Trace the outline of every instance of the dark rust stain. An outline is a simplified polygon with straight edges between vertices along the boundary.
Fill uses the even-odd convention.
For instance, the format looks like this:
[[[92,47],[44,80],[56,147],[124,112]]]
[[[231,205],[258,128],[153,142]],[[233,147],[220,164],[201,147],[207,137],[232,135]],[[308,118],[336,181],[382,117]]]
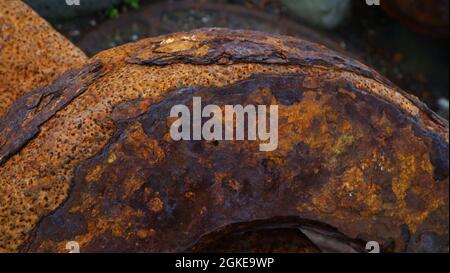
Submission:
[[[253,239],[275,230],[260,231],[247,224],[259,219],[271,219],[277,217],[293,217],[324,223],[345,234],[343,242],[349,245],[356,239],[363,241],[377,240],[388,251],[419,251],[423,249],[446,251],[448,242],[448,177],[435,182],[430,155],[433,140],[449,146],[438,134],[432,135],[417,122],[408,118],[397,108],[374,95],[366,94],[355,88],[351,91],[353,95],[336,95],[333,90],[349,87],[347,83],[331,80],[327,89],[311,89],[301,75],[256,75],[251,78],[222,88],[191,88],[174,91],[160,102],[149,107],[146,112],[130,119],[120,119],[117,125],[120,129],[102,153],[80,165],[75,176],[73,191],[65,204],[52,215],[43,219],[26,248],[27,251],[56,251],[68,240],[78,240],[86,252],[133,251],[156,252],[201,251],[216,247],[231,251],[235,248],[259,250],[260,246],[251,244]],[[249,141],[232,142],[184,141],[176,142],[167,137],[169,130],[169,113],[172,105],[183,104],[191,107],[193,96],[201,97],[204,104],[228,105],[243,104],[278,104],[280,108],[280,143],[276,152],[259,152],[257,143]],[[236,223],[250,226],[248,232],[218,233],[232,241],[244,238],[249,239],[249,245],[233,243],[229,245],[209,239],[210,243],[195,245],[203,236]],[[423,237],[424,243],[413,245],[405,235],[405,225],[413,236]],[[314,251],[306,239],[289,233],[306,244],[297,251]],[[76,223],[67,226],[62,219],[77,219]],[[296,96],[289,95],[293,87],[298,91]],[[433,236],[426,235],[433,230]]]

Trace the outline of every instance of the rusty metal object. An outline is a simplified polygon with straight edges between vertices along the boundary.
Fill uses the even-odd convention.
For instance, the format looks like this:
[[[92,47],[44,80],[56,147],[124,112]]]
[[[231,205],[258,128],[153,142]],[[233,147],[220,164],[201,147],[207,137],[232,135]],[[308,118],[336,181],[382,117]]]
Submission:
[[[449,32],[449,0],[391,0],[387,1],[381,1],[382,8],[390,15],[398,19],[415,31],[424,34],[436,37],[444,37],[448,38]]]
[[[48,23],[22,2],[17,0],[4,0],[0,2],[0,117],[5,114],[9,106],[18,98],[26,92],[39,87],[43,87],[49,84],[67,69],[80,66],[87,60],[86,56],[77,48],[61,35],[54,30]]]
[[[301,25],[283,16],[278,16],[252,8],[247,8],[239,5],[193,1],[178,1],[176,2],[166,2],[147,5],[136,11],[131,11],[116,18],[103,23],[84,36],[77,44],[87,55],[91,56],[103,50],[129,42],[139,37],[151,37],[176,32],[206,27],[224,27],[262,31],[274,34],[283,34],[322,44],[337,51],[342,51],[339,43],[307,26]]]
[[[2,139],[0,143],[0,245],[1,251],[64,252],[67,241],[77,241],[84,252],[133,251],[155,252],[200,251],[221,245],[223,250],[235,248],[221,244],[195,244],[199,242],[210,242],[208,234],[220,234],[219,238],[251,238],[280,228],[289,230],[283,236],[298,236],[303,243],[296,251],[317,251],[318,246],[309,235],[310,242],[290,229],[308,229],[343,246],[358,250],[365,241],[379,241],[383,251],[448,251],[448,124],[415,98],[400,90],[368,67],[322,46],[293,38],[256,32],[221,29],[201,29],[142,40],[100,53],[82,70],[74,71],[47,87],[17,102],[14,108],[21,116],[7,115],[0,123],[0,136],[6,132],[17,140]],[[171,107],[176,104],[192,105],[193,96],[201,97],[204,104],[279,104],[279,146],[274,152],[260,152],[256,141],[173,141],[169,135]],[[57,94],[66,100],[49,107],[40,94]],[[263,221],[262,227],[275,220],[271,230],[262,232],[257,220]],[[243,234],[235,225],[246,227],[250,235]],[[251,246],[241,245],[237,248],[257,250]]]

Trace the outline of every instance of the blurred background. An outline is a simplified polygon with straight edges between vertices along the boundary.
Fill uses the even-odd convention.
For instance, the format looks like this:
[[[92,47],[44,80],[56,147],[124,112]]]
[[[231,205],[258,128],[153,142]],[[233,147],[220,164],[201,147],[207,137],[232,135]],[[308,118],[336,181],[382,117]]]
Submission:
[[[225,27],[237,29],[248,29],[293,36],[319,43],[358,59],[373,67],[403,89],[417,96],[442,116],[448,119],[449,61],[448,47],[449,19],[449,0],[258,0],[179,0],[100,0],[79,0],[80,5],[68,5],[66,0],[24,0],[59,31],[90,56],[94,55],[100,51],[142,38],[203,27]],[[78,1],[68,0],[69,3]]]

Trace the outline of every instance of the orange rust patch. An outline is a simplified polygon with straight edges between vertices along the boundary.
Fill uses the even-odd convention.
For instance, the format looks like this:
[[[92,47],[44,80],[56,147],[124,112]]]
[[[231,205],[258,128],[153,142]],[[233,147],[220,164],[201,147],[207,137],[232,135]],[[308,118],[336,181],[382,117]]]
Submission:
[[[0,6],[0,118],[4,115],[15,100],[27,92],[39,87],[43,87],[50,83],[65,71],[71,68],[79,67],[87,61],[87,57],[67,39],[58,33],[44,20],[25,4],[21,1],[13,0],[1,0]]]
[[[159,212],[163,209],[164,205],[164,203],[159,198],[155,197],[156,198],[152,198],[147,204],[149,209],[154,212]]]

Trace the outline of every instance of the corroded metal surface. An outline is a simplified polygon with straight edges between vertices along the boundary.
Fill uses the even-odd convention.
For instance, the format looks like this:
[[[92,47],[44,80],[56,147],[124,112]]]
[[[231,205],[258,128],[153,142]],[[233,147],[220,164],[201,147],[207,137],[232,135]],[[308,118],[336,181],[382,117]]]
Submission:
[[[53,89],[81,86],[86,89],[38,126],[40,131],[31,139],[25,130],[16,133],[21,146],[6,152],[8,159],[0,165],[0,246],[2,251],[49,251],[64,252],[66,241],[78,241],[83,251],[184,251],[208,249],[208,245],[194,245],[206,235],[234,224],[289,217],[298,223],[289,227],[301,228],[306,225],[331,227],[344,236],[344,242],[377,240],[385,251],[448,251],[448,123],[437,116],[416,99],[399,90],[368,67],[320,46],[292,38],[255,32],[220,29],[203,29],[147,39],[100,53],[90,61],[99,63],[94,70],[86,68],[87,74],[77,72],[64,84],[47,87]],[[204,104],[268,104],[279,104],[279,146],[274,152],[260,152],[255,141],[172,141],[169,135],[170,109],[175,104],[191,105],[193,96],[200,96]],[[34,114],[4,120],[3,124],[25,124],[40,114],[38,109]],[[257,238],[260,231],[250,229],[250,235],[233,232],[230,238]],[[304,240],[304,251],[318,250]]]
[[[54,30],[47,22],[40,17],[32,10],[19,0],[2,0],[0,3],[0,117],[5,114],[9,106],[18,98],[26,92],[39,87],[43,87],[50,83],[66,70],[72,68],[82,65],[87,59],[84,54],[61,35]]]
[[[8,113],[4,117],[0,119],[0,164],[6,161],[10,155],[16,153],[19,149],[39,132],[39,127],[46,122],[60,110],[85,91],[87,86],[91,84],[93,80],[99,76],[99,71],[101,67],[101,63],[97,61],[86,66],[82,69],[69,71],[65,73],[59,78],[49,87],[41,89],[36,89],[29,92],[17,100]]]
[[[420,33],[438,37],[448,37],[449,33],[449,0],[390,0],[388,1],[382,1],[381,6],[391,15],[395,17],[414,30]]]

